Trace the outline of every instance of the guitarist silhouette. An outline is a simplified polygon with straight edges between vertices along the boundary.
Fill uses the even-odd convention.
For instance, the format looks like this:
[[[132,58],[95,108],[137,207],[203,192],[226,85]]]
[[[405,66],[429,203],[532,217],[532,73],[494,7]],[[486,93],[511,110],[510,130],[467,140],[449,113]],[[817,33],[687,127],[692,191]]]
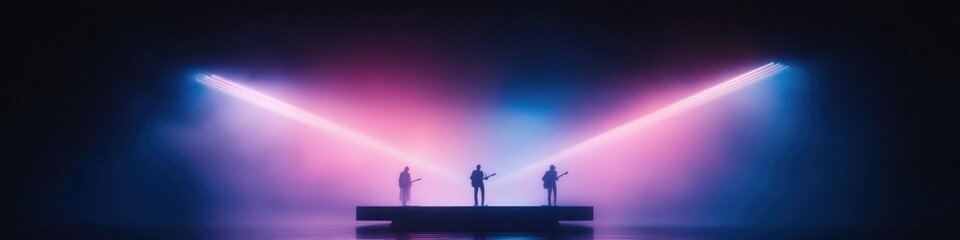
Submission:
[[[481,195],[480,204],[481,206],[485,206],[485,196],[484,181],[493,176],[497,174],[495,173],[490,175],[486,175],[480,170],[482,166],[478,164],[476,167],[476,170],[473,171],[470,177],[471,181],[471,184],[474,189],[474,206],[478,206],[477,192],[479,191]]]
[[[546,171],[542,178],[543,186],[547,191],[548,206],[556,206],[557,196],[557,187],[556,183],[559,179],[561,177],[569,173],[566,172],[558,176],[557,173],[555,165],[551,165],[550,170]],[[552,203],[551,200],[551,195],[552,197]]]
[[[419,178],[415,180],[411,181],[411,177],[409,171],[409,167],[405,167],[404,171],[400,173],[399,181],[400,193],[400,198],[402,206],[406,206],[410,199],[410,192],[413,182],[422,180]]]

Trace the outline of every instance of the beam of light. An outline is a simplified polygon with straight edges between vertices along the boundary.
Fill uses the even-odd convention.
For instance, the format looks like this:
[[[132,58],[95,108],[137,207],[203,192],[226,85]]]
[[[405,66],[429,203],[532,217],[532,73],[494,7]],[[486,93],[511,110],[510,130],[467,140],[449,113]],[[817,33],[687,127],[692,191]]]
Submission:
[[[748,85],[765,79],[779,73],[789,67],[784,65],[771,62],[720,84],[697,93],[659,110],[602,133],[529,165],[504,177],[504,181],[511,179],[529,172],[546,169],[547,165],[554,164],[569,157],[628,134],[641,130],[670,117],[677,115],[738,90]]]
[[[400,160],[440,174],[451,179],[461,179],[462,177],[430,162],[386,144],[322,117],[310,113],[304,110],[233,81],[217,75],[198,75],[195,80],[209,87],[241,99],[323,131],[337,136]]]

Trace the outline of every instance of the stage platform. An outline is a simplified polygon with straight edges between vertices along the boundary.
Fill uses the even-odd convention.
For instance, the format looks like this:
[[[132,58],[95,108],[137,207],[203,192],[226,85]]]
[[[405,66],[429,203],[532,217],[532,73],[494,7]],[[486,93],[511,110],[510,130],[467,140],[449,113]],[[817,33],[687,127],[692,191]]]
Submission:
[[[395,207],[379,206],[357,206],[356,211],[356,221],[392,221],[391,226],[397,228],[450,228],[473,229],[522,229],[552,227],[557,226],[560,221],[593,221],[593,206],[560,206],[556,207],[538,206],[488,206],[484,207],[422,206]]]

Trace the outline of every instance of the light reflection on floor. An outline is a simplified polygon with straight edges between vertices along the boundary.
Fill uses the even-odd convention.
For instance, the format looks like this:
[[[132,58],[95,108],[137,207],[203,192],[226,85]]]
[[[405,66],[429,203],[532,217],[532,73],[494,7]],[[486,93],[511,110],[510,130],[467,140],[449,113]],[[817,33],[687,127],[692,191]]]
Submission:
[[[597,226],[574,224],[563,224],[554,231],[536,231],[532,232],[516,231],[503,232],[421,231],[401,231],[390,228],[389,224],[375,224],[364,224],[336,226],[249,228],[222,228],[208,232],[204,238],[215,239],[400,239],[675,239],[684,240],[703,239],[707,240],[720,239],[845,239],[860,236],[851,232],[820,229],[770,229],[685,227],[648,227],[614,226]]]

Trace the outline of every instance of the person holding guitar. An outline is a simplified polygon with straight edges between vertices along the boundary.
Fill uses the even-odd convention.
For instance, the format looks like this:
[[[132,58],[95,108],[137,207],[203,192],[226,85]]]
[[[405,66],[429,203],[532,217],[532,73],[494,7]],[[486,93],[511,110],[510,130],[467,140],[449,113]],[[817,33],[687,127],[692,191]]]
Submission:
[[[548,206],[557,206],[557,187],[556,183],[559,179],[561,177],[569,173],[566,172],[558,176],[557,173],[555,165],[551,165],[549,170],[545,172],[544,176],[542,176],[543,186],[547,191]],[[551,200],[551,194],[552,196],[552,203]]]
[[[483,171],[481,171],[481,165],[477,164],[476,168],[477,169],[473,171],[470,177],[472,186],[474,190],[474,206],[478,206],[477,192],[479,191],[481,195],[480,204],[481,206],[485,206],[485,196],[484,181],[493,176],[497,174],[495,173],[489,175],[485,175]]]
[[[420,181],[420,178],[411,181],[411,176],[409,172],[409,167],[405,167],[404,171],[400,173],[399,181],[400,193],[400,199],[402,203],[402,206],[406,206],[410,199],[410,191],[413,182]]]

